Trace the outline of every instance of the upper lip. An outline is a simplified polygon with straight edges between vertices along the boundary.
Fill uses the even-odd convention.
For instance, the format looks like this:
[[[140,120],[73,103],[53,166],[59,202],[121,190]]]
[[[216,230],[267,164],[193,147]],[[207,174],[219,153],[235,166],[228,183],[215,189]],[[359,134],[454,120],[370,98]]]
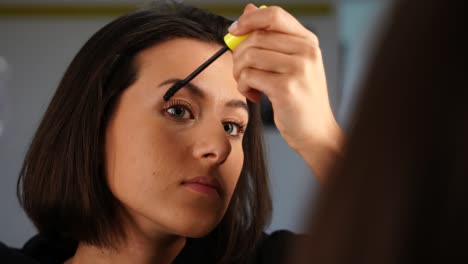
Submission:
[[[222,189],[221,185],[217,179],[212,177],[200,176],[201,177],[196,177],[188,179],[183,181],[182,184],[199,184],[211,187],[217,190],[217,192],[221,194]]]

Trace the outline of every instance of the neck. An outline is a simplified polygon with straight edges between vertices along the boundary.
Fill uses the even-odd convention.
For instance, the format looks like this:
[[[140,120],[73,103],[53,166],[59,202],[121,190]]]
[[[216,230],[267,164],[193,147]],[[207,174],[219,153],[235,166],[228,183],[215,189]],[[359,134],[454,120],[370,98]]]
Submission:
[[[133,236],[128,236],[124,243],[121,243],[116,249],[99,247],[92,245],[80,243],[74,257],[65,263],[67,264],[94,263],[98,264],[115,263],[123,264],[128,263],[139,263],[137,264],[155,263],[168,264],[173,262],[173,261],[185,245],[186,238],[178,236],[170,235],[158,238],[160,239],[150,238],[152,239]]]

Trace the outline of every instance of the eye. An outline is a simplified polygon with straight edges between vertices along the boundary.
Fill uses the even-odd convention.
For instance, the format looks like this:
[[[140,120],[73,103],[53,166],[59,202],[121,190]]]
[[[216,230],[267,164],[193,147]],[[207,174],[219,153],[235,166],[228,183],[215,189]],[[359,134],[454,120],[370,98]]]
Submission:
[[[192,119],[193,117],[191,111],[187,106],[181,105],[174,105],[167,108],[166,107],[166,111],[172,118],[179,119]]]
[[[244,132],[244,129],[245,125],[236,123],[237,122],[224,122],[223,125],[224,130],[229,136],[238,137]]]

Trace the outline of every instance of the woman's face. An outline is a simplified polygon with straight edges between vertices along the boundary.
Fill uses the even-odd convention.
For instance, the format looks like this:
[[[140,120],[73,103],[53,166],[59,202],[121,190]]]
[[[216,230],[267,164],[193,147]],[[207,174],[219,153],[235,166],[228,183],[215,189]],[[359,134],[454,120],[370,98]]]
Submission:
[[[155,46],[141,52],[136,58],[137,72],[137,81],[126,89],[121,96],[106,131],[106,166],[107,180],[110,190],[123,206],[123,213],[135,227],[147,234],[159,234],[164,233],[192,237],[203,236],[212,230],[222,218],[227,208],[242,169],[244,156],[242,145],[243,131],[248,121],[246,99],[238,92],[236,82],[232,75],[233,67],[231,53],[225,53],[186,86],[180,90],[167,102],[162,99],[165,92],[177,79],[183,79],[218,50],[220,46],[190,39],[174,39]]]

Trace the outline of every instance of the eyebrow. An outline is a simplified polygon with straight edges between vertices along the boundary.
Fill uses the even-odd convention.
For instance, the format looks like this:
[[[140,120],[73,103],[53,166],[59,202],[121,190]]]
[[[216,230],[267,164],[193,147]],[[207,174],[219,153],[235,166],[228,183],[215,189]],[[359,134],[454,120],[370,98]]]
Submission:
[[[184,87],[185,88],[192,94],[202,99],[206,97],[204,92],[203,92],[201,88],[191,83],[187,83]],[[183,81],[181,79],[173,78],[171,79],[166,80],[159,84],[159,87],[169,84],[174,84],[178,82]]]
[[[193,95],[202,99],[206,98],[206,95],[204,91],[198,86],[191,83],[187,83],[184,87],[187,90]],[[226,102],[225,106],[231,108],[237,109],[238,108],[244,109],[247,113],[248,115],[249,111],[248,104],[241,100],[234,99],[227,102]],[[175,78],[171,78],[160,83],[159,87],[169,84],[174,84],[183,80]]]

